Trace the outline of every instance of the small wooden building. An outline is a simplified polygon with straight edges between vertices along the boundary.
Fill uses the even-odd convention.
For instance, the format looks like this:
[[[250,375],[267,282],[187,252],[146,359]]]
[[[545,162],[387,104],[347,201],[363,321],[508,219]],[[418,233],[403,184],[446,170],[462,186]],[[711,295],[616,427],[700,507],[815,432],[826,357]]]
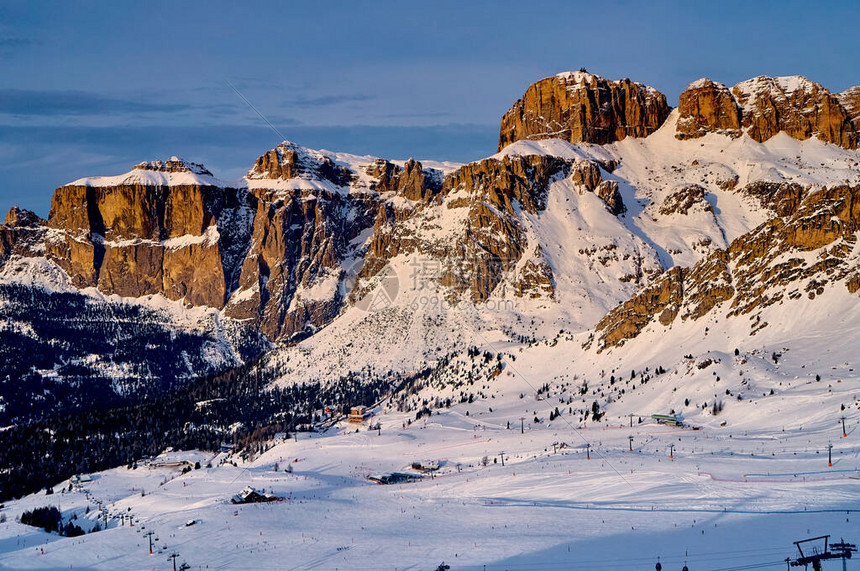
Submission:
[[[365,420],[371,416],[371,414],[366,406],[356,406],[351,408],[348,418],[349,422],[361,422]]]

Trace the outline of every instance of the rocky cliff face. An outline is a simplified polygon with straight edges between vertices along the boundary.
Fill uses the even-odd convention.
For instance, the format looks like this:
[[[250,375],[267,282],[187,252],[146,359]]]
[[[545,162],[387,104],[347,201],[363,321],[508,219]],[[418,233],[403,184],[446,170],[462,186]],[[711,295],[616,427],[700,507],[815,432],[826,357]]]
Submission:
[[[424,200],[404,209],[394,204],[379,206],[361,277],[369,277],[397,255],[419,254],[439,267],[432,280],[448,289],[451,300],[463,296],[475,301],[486,301],[507,275],[515,273],[514,284],[515,295],[552,295],[552,272],[541,256],[539,249],[527,252],[530,245],[520,218],[519,209],[535,213],[545,208],[547,187],[553,178],[567,176],[570,171],[570,162],[552,157],[534,155],[488,159],[466,165],[445,176],[438,190],[430,188],[420,193],[412,192],[414,198]],[[455,222],[437,240],[422,231],[439,226],[439,218],[446,217]]]
[[[860,86],[855,86],[841,93],[837,96],[841,105],[844,107],[852,123],[854,131],[860,133]]]
[[[764,142],[782,131],[796,139],[816,138],[849,149],[858,148],[858,129],[852,121],[857,119],[857,91],[849,90],[839,95],[834,95],[821,85],[799,76],[775,77],[760,76],[735,85],[731,91],[721,84],[703,78],[693,83],[680,95],[679,116],[676,136],[681,139],[699,137],[712,131],[738,137],[742,131],[758,142]]]
[[[515,149],[444,172],[411,159],[404,162],[319,152],[286,142],[258,157],[238,189],[221,184],[203,166],[175,159],[140,164],[124,176],[83,179],[56,189],[48,221],[13,208],[0,229],[0,263],[14,256],[46,256],[64,269],[78,288],[95,287],[105,293],[133,297],[160,294],[188,305],[214,307],[275,339],[298,339],[329,323],[367,291],[387,265],[414,255],[439,267],[432,278],[450,300],[482,302],[495,297],[556,298],[558,265],[600,274],[594,282],[573,277],[561,286],[586,292],[595,287],[651,283],[651,276],[667,265],[656,253],[660,248],[673,257],[688,240],[700,246],[693,261],[713,251],[712,240],[727,244],[704,180],[676,185],[671,193],[649,191],[625,205],[621,190],[653,180],[648,165],[633,183],[618,149],[561,148],[557,157],[553,141]],[[849,90],[837,97],[806,80],[757,78],[731,89],[706,79],[693,83],[682,95],[677,137],[684,139],[715,131],[735,136],[743,130],[762,140],[781,129],[795,136],[818,136],[847,147],[855,143],[850,117],[856,117],[858,92]],[[535,83],[503,118],[500,147],[519,139],[561,137],[569,141],[601,143],[646,136],[661,126],[669,111],[664,95],[630,80],[611,81],[582,72],[561,74]],[[668,274],[621,314],[607,315],[605,344],[613,344],[634,333],[657,312],[665,322],[706,313],[713,300],[725,300],[737,279],[732,250],[706,265]],[[715,165],[721,188],[785,221],[797,215],[809,197],[811,185],[743,179],[728,165]],[[649,212],[668,218],[710,211],[713,228],[664,244],[652,244],[627,224],[652,200]],[[551,183],[560,184],[552,232],[540,234]],[[566,263],[577,254],[587,259],[584,266]],[[598,241],[584,233],[610,232]],[[636,264],[653,257],[647,272]],[[702,299],[691,306],[692,290]],[[766,247],[753,240],[748,248]]]
[[[709,132],[723,133],[735,137],[741,135],[741,112],[730,90],[724,85],[705,78],[697,81],[689,85],[679,98],[679,117],[676,136],[680,139],[697,138]]]
[[[241,266],[236,290],[231,295],[225,310],[226,315],[249,322],[272,339],[306,333],[326,324],[337,315],[342,306],[351,257],[356,255],[356,245],[351,242],[373,223],[374,209],[373,195],[361,192],[350,194],[350,186],[358,183],[358,174],[327,156],[289,143],[283,143],[258,159],[246,177],[257,206],[248,249]],[[392,166],[377,175],[387,184],[393,179],[403,183],[398,187],[408,194],[412,189],[407,175]],[[415,178],[414,169],[410,166],[408,172]]]
[[[405,162],[403,167],[398,166],[384,159],[378,159],[366,169],[366,173],[374,179],[370,184],[370,188],[379,192],[392,192],[413,201],[427,201],[439,193],[442,187],[442,180],[439,172],[431,169],[423,169],[421,163],[411,158]]]
[[[165,162],[141,163],[123,179],[107,178],[87,179],[56,189],[47,225],[50,229],[45,245],[47,255],[65,269],[78,287],[96,286],[103,292],[132,297],[160,293],[171,299],[183,299],[190,305],[223,306],[231,277],[235,272],[237,251],[247,239],[247,224],[238,220],[252,212],[253,200],[245,191],[217,186],[209,173],[199,166],[173,159]],[[184,180],[183,176],[204,175],[200,180]]]
[[[679,315],[682,320],[697,319],[707,314],[719,304],[725,304],[728,318],[750,315],[750,335],[766,325],[755,312],[776,303],[805,295],[812,299],[830,285],[841,284],[854,294],[860,287],[860,271],[856,258],[857,233],[860,229],[860,186],[841,186],[809,192],[795,185],[785,185],[781,188],[765,186],[755,192],[783,194],[787,199],[780,202],[779,215],[737,239],[725,250],[717,250],[691,268],[672,268],[654,283],[606,315],[596,327],[598,349],[622,345],[625,340],[635,337],[647,326],[657,321],[664,326],[671,325]]]
[[[502,118],[500,132],[499,151],[516,140],[559,138],[575,143],[584,142],[603,144],[621,140],[628,136],[644,137],[656,131],[663,123],[670,111],[664,95],[654,89],[626,79],[612,81],[584,72],[568,72],[544,79],[531,85],[524,94]]]
[[[14,206],[7,214],[3,223],[0,227],[0,265],[12,255],[29,256],[38,255],[44,251],[44,247],[42,243],[45,234],[44,221],[34,213]]]

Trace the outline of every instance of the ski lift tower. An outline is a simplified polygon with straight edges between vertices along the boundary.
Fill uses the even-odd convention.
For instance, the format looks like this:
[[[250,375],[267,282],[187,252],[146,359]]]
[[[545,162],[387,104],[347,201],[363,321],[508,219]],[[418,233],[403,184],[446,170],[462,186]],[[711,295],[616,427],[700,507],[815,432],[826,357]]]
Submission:
[[[842,559],[842,567],[843,571],[847,571],[846,560],[851,558],[853,553],[857,552],[857,548],[855,544],[846,543],[843,538],[840,542],[831,544],[831,548],[835,556]]]
[[[858,550],[854,544],[847,543],[843,540],[837,543],[829,544],[829,535],[828,535],[793,542],[797,547],[800,557],[790,562],[790,566],[803,566],[807,570],[811,563],[813,571],[821,571],[822,567],[822,561],[833,559],[842,559],[844,571],[846,568],[846,560],[852,557],[852,554]]]

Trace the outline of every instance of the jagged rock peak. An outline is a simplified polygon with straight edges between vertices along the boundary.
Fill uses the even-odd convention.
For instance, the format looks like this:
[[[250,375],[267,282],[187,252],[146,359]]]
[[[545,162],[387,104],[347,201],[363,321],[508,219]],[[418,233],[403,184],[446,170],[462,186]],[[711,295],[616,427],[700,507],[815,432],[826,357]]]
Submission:
[[[213,175],[202,164],[185,161],[173,155],[166,161],[157,160],[148,162],[144,161],[134,166],[132,170],[142,170],[173,173],[189,173],[205,175]]]
[[[382,192],[387,191],[395,192],[404,197],[411,200],[421,201],[430,199],[442,189],[442,173],[435,169],[424,169],[421,163],[411,158],[406,161],[402,167],[394,164],[387,160],[379,158],[365,168],[365,172],[374,179],[370,185],[370,189]]]
[[[764,142],[782,131],[800,141],[812,137],[850,149],[856,149],[860,139],[856,124],[860,94],[850,90],[836,96],[819,84],[801,76],[770,77],[760,76],[738,83],[729,91],[725,86],[704,78],[690,84],[680,97],[678,125],[676,135],[679,139],[697,138],[711,132],[739,136],[742,131],[758,142]]]
[[[270,180],[287,180],[295,178],[326,180],[334,183],[339,186],[348,186],[352,180],[353,174],[349,168],[339,165],[330,157],[320,152],[300,146],[287,140],[257,159],[254,165],[248,172],[245,178],[249,181]]]
[[[7,214],[4,221],[4,225],[11,228],[30,228],[44,225],[46,222],[33,212],[28,210],[13,206]]]
[[[609,80],[582,70],[578,72],[564,72],[534,83],[503,117],[501,122],[499,150],[520,139],[536,139],[559,138],[575,143],[582,142],[605,144],[623,139],[628,136],[643,137],[653,133],[662,125],[670,111],[665,95],[653,88],[627,79]]]

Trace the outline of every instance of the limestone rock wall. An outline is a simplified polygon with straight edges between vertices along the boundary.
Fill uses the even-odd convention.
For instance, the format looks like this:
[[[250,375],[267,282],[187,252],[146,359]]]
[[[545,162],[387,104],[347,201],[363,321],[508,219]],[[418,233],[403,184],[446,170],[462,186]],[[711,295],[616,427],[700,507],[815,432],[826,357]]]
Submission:
[[[707,79],[701,79],[691,84],[681,95],[679,101],[679,116],[676,135],[679,139],[697,138],[711,132],[738,136],[744,131],[757,142],[765,142],[781,131],[796,139],[816,138],[848,149],[856,149],[860,140],[856,118],[860,115],[860,90],[853,88],[837,96],[819,84],[799,76],[777,77],[760,76],[737,84],[730,91],[723,85]]]
[[[541,80],[529,86],[525,93],[501,119],[499,150],[518,140],[560,138],[574,143],[583,142],[603,144],[621,140],[629,136],[644,137],[656,131],[664,122],[670,111],[665,95],[654,89],[627,79],[615,81],[584,72],[568,72]]]

